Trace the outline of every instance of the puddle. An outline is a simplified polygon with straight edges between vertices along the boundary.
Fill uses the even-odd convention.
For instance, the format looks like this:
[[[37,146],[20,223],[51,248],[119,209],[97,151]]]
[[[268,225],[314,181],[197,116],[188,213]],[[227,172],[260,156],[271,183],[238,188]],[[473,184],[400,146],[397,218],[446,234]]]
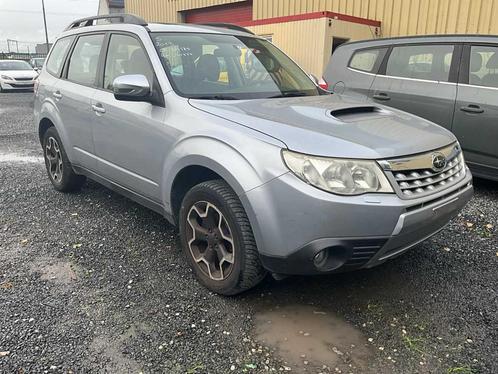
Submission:
[[[41,274],[40,279],[45,280],[52,281],[61,284],[69,284],[77,279],[77,275],[73,268],[72,264],[65,262],[58,262],[53,264],[49,264],[33,269]]]
[[[308,306],[287,306],[256,314],[255,319],[255,336],[259,342],[275,350],[277,354],[291,366],[293,371],[302,372],[315,372],[314,368],[322,368],[324,364],[333,370],[337,367],[342,368],[355,369],[354,372],[368,372],[369,363],[373,360],[373,354],[368,345],[367,340],[360,331],[343,320],[322,310]]]
[[[2,162],[19,163],[39,163],[44,162],[44,158],[43,157],[35,156],[28,156],[17,153],[10,153],[6,154],[0,154],[0,163]]]

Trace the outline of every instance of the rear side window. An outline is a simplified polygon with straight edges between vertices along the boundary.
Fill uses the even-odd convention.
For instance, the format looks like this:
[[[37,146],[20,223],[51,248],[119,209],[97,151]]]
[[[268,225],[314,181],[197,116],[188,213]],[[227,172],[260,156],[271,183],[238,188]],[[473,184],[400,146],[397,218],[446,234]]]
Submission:
[[[469,84],[488,87],[498,87],[498,47],[492,46],[471,46],[470,63]]]
[[[53,75],[59,76],[65,56],[74,38],[73,36],[64,38],[58,40],[53,47],[48,60],[46,64],[46,70]]]
[[[367,72],[374,72],[374,68],[378,65],[377,62],[384,56],[385,50],[384,48],[380,49],[372,49],[356,51],[353,55],[350,61],[349,66],[351,68]]]
[[[104,88],[112,90],[114,79],[122,75],[127,75],[138,74],[143,75],[148,79],[149,85],[153,85],[153,71],[148,59],[145,51],[137,39],[131,36],[115,34],[111,36],[105,65],[104,82]]]
[[[428,44],[426,45],[400,46],[393,48],[388,60],[386,70],[386,75],[398,77],[402,77],[435,81],[442,81],[447,82],[449,77],[450,68],[453,56],[454,45],[434,45]]]
[[[96,80],[99,58],[100,52],[104,38],[104,34],[100,34],[96,35],[87,35],[79,37],[69,61],[69,65],[67,77],[71,81],[85,85],[94,85]]]

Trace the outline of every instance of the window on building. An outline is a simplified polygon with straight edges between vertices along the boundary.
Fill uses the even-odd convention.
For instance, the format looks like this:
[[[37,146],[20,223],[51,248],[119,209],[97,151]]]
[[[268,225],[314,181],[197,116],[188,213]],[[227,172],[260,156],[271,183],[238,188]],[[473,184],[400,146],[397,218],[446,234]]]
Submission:
[[[361,50],[354,53],[349,64],[349,67],[359,70],[367,72],[373,72],[374,68],[375,67],[380,55],[384,56],[385,49],[369,49],[367,50]]]
[[[104,78],[104,88],[112,90],[114,79],[122,75],[137,74],[143,75],[148,79],[150,86],[153,82],[153,71],[143,48],[137,39],[131,36],[115,34],[111,36],[105,65]]]
[[[490,46],[472,46],[471,48],[470,61],[469,84],[474,85],[498,88],[498,47]]]
[[[68,80],[85,85],[94,85],[96,81],[99,57],[104,37],[103,33],[96,35],[88,35],[79,37],[72,54],[70,58],[68,72],[67,76]]]
[[[386,75],[400,77],[437,81],[448,81],[450,68],[453,55],[454,46],[450,45],[436,45],[429,44],[425,45],[419,45],[394,47],[389,58],[386,69]]]
[[[47,62],[46,67],[48,72],[54,75],[59,75],[63,63],[64,57],[74,38],[72,37],[67,37],[58,40],[54,46]]]

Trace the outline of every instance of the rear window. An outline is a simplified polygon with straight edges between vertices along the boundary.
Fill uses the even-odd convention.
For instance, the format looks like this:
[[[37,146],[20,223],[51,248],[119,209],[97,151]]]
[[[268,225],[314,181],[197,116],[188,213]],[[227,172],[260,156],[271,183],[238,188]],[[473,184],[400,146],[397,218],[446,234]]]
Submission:
[[[351,68],[367,72],[374,72],[374,70],[378,64],[377,63],[383,56],[385,52],[385,48],[380,48],[378,49],[372,49],[356,51],[353,55],[350,61],[349,66]]]
[[[65,38],[59,39],[55,44],[52,49],[46,65],[47,71],[53,75],[59,76],[62,64],[67,51],[74,37],[70,36]]]

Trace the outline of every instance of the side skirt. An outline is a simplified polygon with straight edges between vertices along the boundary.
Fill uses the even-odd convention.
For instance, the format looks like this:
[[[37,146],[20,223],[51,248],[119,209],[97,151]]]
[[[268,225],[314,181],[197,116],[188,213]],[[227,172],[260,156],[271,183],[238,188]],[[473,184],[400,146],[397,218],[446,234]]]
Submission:
[[[94,172],[83,167],[72,165],[75,173],[83,175],[116,192],[161,215],[165,217],[170,223],[174,225],[174,221],[172,216],[166,212],[163,205],[131,190],[116,183],[106,178],[99,175]]]

